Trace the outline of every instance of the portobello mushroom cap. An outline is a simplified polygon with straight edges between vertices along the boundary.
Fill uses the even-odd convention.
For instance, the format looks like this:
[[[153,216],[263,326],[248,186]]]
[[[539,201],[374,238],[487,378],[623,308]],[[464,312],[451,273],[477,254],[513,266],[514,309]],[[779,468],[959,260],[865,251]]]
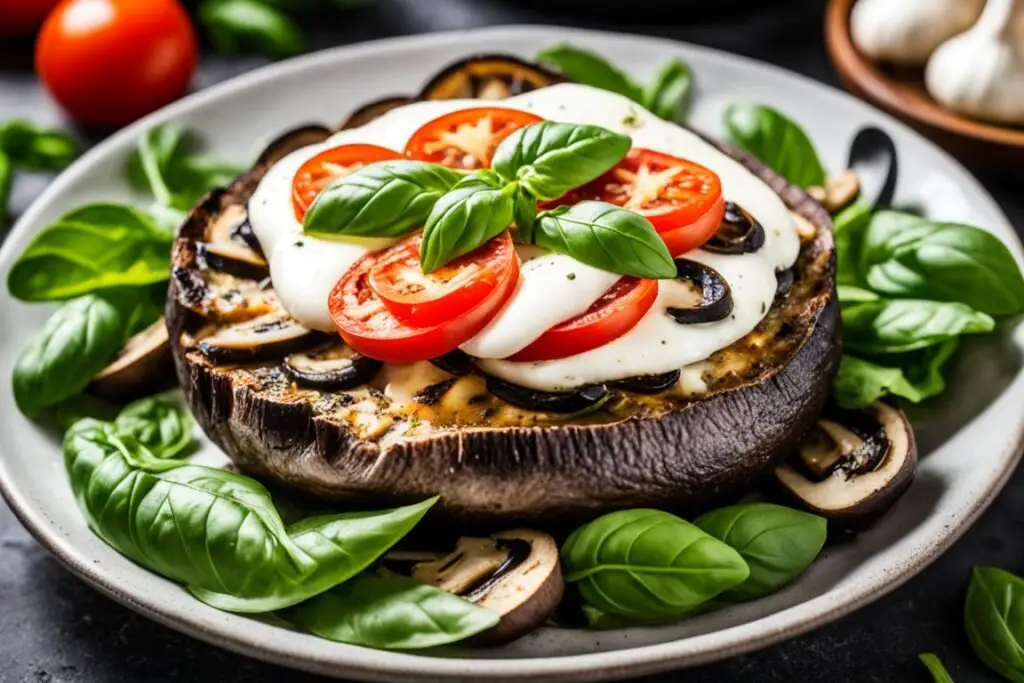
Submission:
[[[859,531],[873,523],[892,507],[913,481],[917,462],[917,452],[913,431],[904,413],[882,402],[877,402],[864,412],[827,409],[823,416],[798,444],[792,456],[775,469],[774,476],[789,500],[813,513],[823,516],[836,526],[847,531]]]
[[[746,487],[773,470],[820,415],[840,354],[840,328],[834,283],[834,246],[828,214],[803,191],[745,153],[720,144],[720,148],[770,185],[801,222],[803,239],[791,291],[777,301],[754,331],[702,363],[698,392],[688,390],[693,380],[682,380],[659,393],[637,393],[608,386],[608,400],[584,416],[532,411],[514,406],[486,390],[486,381],[477,373],[463,375],[430,406],[393,397],[391,378],[409,367],[384,365],[370,387],[328,392],[298,386],[279,369],[283,356],[248,365],[224,365],[200,350],[194,336],[207,325],[252,318],[280,306],[272,292],[260,283],[202,269],[196,247],[225,212],[244,206],[269,166],[260,163],[223,191],[214,192],[197,205],[181,228],[175,243],[167,312],[177,373],[191,409],[205,432],[243,470],[324,499],[389,504],[418,500],[440,494],[437,513],[482,523],[534,522],[537,527],[589,518],[613,509],[632,507],[678,508],[704,504]],[[452,376],[426,362],[419,365],[432,375],[418,389]]]

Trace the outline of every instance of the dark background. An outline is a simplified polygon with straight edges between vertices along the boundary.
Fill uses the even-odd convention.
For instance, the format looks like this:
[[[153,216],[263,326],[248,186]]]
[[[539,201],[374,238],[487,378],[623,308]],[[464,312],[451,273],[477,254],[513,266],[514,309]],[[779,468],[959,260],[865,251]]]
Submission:
[[[319,683],[327,679],[279,668],[225,652],[153,623],[104,597],[69,574],[33,540],[0,501],[0,682],[46,683],[188,682],[193,683]],[[1014,571],[1022,570],[1019,529],[1024,516],[1024,474],[1017,473],[994,505],[956,546],[908,584],[853,615],[814,632],[760,652],[678,674],[650,677],[648,681],[685,680],[694,683],[840,681],[854,683],[902,681],[927,683],[931,679],[915,655],[933,650],[942,658],[957,683],[997,681],[972,654],[962,629],[962,600],[971,565],[992,563]],[[312,49],[396,35],[511,23],[554,23],[665,36],[766,60],[832,85],[838,85],[822,44],[823,0],[753,2],[746,0],[619,0],[611,4],[593,0],[379,0],[361,9],[304,18]],[[53,124],[62,122],[31,73],[31,43],[0,45],[0,119],[18,115]],[[195,86],[200,88],[263,64],[262,58],[224,58],[206,52]],[[978,174],[1016,226],[1024,225],[1024,200],[1014,179]],[[15,215],[23,211],[49,180],[44,177],[21,177],[17,184],[11,207]],[[582,9],[569,12],[552,8],[572,5]],[[80,133],[88,143],[97,137]]]

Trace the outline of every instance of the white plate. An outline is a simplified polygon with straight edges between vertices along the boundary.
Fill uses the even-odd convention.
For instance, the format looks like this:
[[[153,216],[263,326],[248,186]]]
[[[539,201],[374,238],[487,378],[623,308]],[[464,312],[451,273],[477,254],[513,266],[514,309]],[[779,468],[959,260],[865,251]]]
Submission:
[[[797,583],[770,598],[663,627],[597,632],[544,629],[502,649],[449,651],[427,655],[388,653],[334,643],[206,607],[177,586],[125,560],[88,531],[70,493],[56,442],[15,410],[9,379],[18,351],[43,324],[50,307],[13,302],[6,293],[0,294],[0,425],[0,484],[12,508],[29,530],[71,570],[108,595],[165,624],[218,645],[264,659],[325,674],[366,679],[554,679],[618,677],[699,664],[765,646],[832,621],[882,595],[917,573],[963,533],[1001,488],[1019,458],[1024,432],[1023,326],[1002,325],[999,333],[970,344],[944,401],[915,417],[923,457],[917,480],[891,517],[856,541],[829,549]],[[931,217],[977,223],[1003,238],[1021,259],[1021,245],[993,200],[958,163],[902,124],[846,95],[777,68],[711,50],[652,38],[547,27],[507,27],[388,40],[329,51],[268,67],[194,95],[118,133],[93,149],[59,178],[22,218],[0,251],[0,275],[5,279],[11,264],[37,230],[75,204],[101,199],[128,200],[120,169],[141,130],[158,122],[175,121],[203,133],[216,154],[228,159],[249,159],[257,141],[309,120],[337,123],[354,107],[374,98],[415,91],[426,77],[450,61],[475,53],[504,52],[530,56],[543,47],[567,41],[593,48],[643,78],[669,57],[681,57],[692,64],[699,83],[692,120],[698,128],[719,135],[723,105],[739,99],[766,103],[786,111],[803,123],[831,169],[841,169],[853,131],[866,123],[882,127],[894,137],[900,154],[901,178],[897,203],[921,207]]]

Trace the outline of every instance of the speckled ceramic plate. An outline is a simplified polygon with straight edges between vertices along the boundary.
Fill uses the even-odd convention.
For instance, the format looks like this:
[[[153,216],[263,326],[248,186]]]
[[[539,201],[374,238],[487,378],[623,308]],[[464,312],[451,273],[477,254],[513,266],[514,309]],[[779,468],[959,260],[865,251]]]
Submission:
[[[176,585],[130,563],[88,531],[67,486],[57,442],[16,412],[8,379],[19,350],[46,319],[49,307],[12,301],[6,293],[0,294],[0,425],[0,485],[21,522],[68,568],[111,597],[169,626],[215,644],[270,661],[327,674],[362,679],[556,680],[614,678],[694,665],[756,649],[825,624],[883,595],[914,575],[954,542],[998,493],[1019,458],[1024,434],[1024,325],[1003,324],[998,333],[968,344],[944,399],[913,414],[923,458],[917,480],[891,516],[855,541],[828,550],[797,583],[766,599],[665,626],[601,632],[543,629],[507,647],[485,650],[448,650],[426,654],[388,653],[334,643],[207,607]],[[896,203],[919,207],[932,217],[981,224],[1007,242],[1023,262],[1021,245],[993,200],[957,162],[897,121],[844,94],[774,67],[710,50],[652,38],[547,27],[506,27],[390,40],[332,50],[265,68],[185,99],[120,132],[89,152],[50,187],[17,225],[0,252],[0,274],[4,279],[15,257],[42,226],[76,204],[99,199],[128,200],[119,169],[141,131],[158,122],[175,121],[202,132],[215,152],[226,159],[247,160],[258,143],[294,125],[311,121],[338,122],[350,109],[373,98],[416,90],[424,78],[446,63],[473,53],[506,52],[530,56],[544,46],[567,41],[595,49],[642,77],[672,56],[690,61],[700,83],[691,122],[709,133],[720,134],[720,113],[727,102],[743,98],[775,106],[798,118],[817,143],[829,168],[841,169],[853,131],[868,123],[885,128],[898,144],[902,176]],[[210,459],[223,457],[208,443],[200,455]]]

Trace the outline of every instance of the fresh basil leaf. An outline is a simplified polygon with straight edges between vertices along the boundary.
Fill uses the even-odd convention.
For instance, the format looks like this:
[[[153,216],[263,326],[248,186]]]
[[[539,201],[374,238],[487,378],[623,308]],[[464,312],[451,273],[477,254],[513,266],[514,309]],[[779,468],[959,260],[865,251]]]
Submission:
[[[67,134],[59,130],[43,128],[23,119],[13,119],[0,124],[0,151],[6,154],[14,165],[32,171],[50,172],[64,170],[77,156],[77,143]]]
[[[837,213],[832,219],[837,266],[836,271],[836,280],[839,285],[850,285],[863,288],[867,285],[860,269],[860,254],[866,231],[872,215],[872,207],[866,202],[857,200]]]
[[[844,354],[841,359],[839,369],[833,383],[832,392],[836,403],[841,407],[849,409],[865,408],[875,401],[890,394],[902,397],[916,403],[926,397],[906,378],[900,367],[886,367],[852,356]]]
[[[1024,682],[1024,579],[996,567],[977,566],[973,568],[964,608],[964,621],[968,638],[976,654],[988,667],[1008,680],[1020,683]]]
[[[9,199],[13,184],[13,168],[10,158],[0,150],[0,227],[5,226],[8,220],[9,211],[8,206]]]
[[[561,553],[567,581],[576,583],[586,603],[606,613],[636,620],[652,621],[683,616],[723,592],[740,585],[749,576],[749,570],[740,553],[685,521],[664,511],[649,509],[632,509],[606,514],[576,530],[564,543]]]
[[[147,397],[136,401],[123,408],[114,421],[114,425],[120,433],[130,435],[149,450],[156,458],[170,458],[178,456],[192,443],[193,422],[190,412],[183,406],[165,399],[156,397]]]
[[[836,289],[841,306],[845,306],[872,301],[877,301],[882,297],[870,290],[861,288],[853,285],[845,285],[839,284]]]
[[[938,395],[945,390],[946,384],[942,371],[955,353],[959,345],[959,338],[952,338],[942,343],[908,354],[903,354],[899,356],[906,377],[915,388],[923,399]]]
[[[535,58],[538,62],[552,66],[573,81],[623,95],[639,103],[643,102],[644,94],[642,88],[627,75],[613,66],[601,56],[590,51],[563,44],[539,52]]]
[[[35,416],[45,407],[56,404],[81,392],[122,346],[128,337],[126,329],[131,313],[122,295],[106,295],[90,294],[68,302],[54,313],[18,357],[13,374],[13,392],[18,407],[26,415]]]
[[[595,201],[584,201],[571,206],[562,206],[540,214],[533,227],[533,239],[537,245],[569,256],[581,262],[610,272],[644,278],[676,278],[677,269],[664,243],[647,219],[640,215],[614,205]]]
[[[331,183],[317,197],[305,215],[303,229],[305,233],[328,236],[398,237],[427,221],[435,204],[463,178],[462,174],[440,165],[408,160],[397,160],[369,164]]]
[[[329,640],[388,650],[407,650],[429,648],[458,642],[495,626],[501,620],[498,613],[478,606],[465,599],[431,586],[403,577],[361,577],[333,589],[297,606],[291,613],[291,620],[302,629]]]
[[[426,273],[430,273],[452,260],[477,248],[506,229],[513,222],[516,195],[520,188],[514,183],[503,184],[501,179],[489,171],[477,171],[463,179],[450,191],[438,200],[426,221],[420,252],[421,269]]]
[[[952,678],[938,657],[932,653],[922,653],[918,655],[919,661],[927,668],[935,683],[954,683]]]
[[[750,571],[748,578],[740,585],[720,594],[715,600],[730,601],[743,601],[755,599],[775,592],[791,582],[813,562],[820,552],[826,539],[826,520],[822,517],[782,506],[766,503],[749,503],[720,508],[706,513],[695,520],[694,525],[736,550],[744,559]]]
[[[664,64],[644,90],[643,106],[662,119],[675,122],[681,121],[688,111],[692,94],[693,82],[693,74],[689,66],[680,60],[674,59]]]
[[[257,0],[206,0],[199,6],[199,17],[216,51],[227,54],[234,54],[253,51],[272,58],[285,57],[300,53],[305,49],[305,41],[297,24],[284,13],[265,3]]]
[[[533,227],[537,219],[538,211],[536,199],[528,192],[517,186],[514,200],[513,215],[515,224],[523,241],[527,243],[532,243],[534,239]]]
[[[78,208],[43,229],[31,242],[12,267],[8,275],[8,289],[15,298],[28,301],[65,300],[98,290],[119,287],[138,287],[164,281],[169,278],[170,246],[166,234],[150,217],[128,206],[113,204],[93,204]]]
[[[620,161],[631,148],[630,138],[597,126],[543,121],[519,129],[504,139],[496,148],[492,165],[493,170],[508,180],[518,180],[522,187],[537,199],[550,200],[601,175]]]
[[[806,187],[824,184],[825,172],[813,144],[798,124],[778,111],[763,105],[744,103],[732,103],[726,109],[722,118],[730,141],[763,162],[795,185]]]
[[[933,222],[915,215],[893,211],[883,211],[875,213],[866,231],[864,246],[860,255],[861,268],[871,288],[881,293],[902,297],[928,299],[963,303],[979,311],[993,315],[1011,315],[1024,311],[1024,278],[1010,250],[995,236],[981,229],[962,224]]]
[[[989,332],[995,327],[992,317],[959,303],[901,299],[872,301],[844,307],[842,313],[844,333],[844,347],[854,352],[873,353],[899,353],[938,344],[958,335]]]

